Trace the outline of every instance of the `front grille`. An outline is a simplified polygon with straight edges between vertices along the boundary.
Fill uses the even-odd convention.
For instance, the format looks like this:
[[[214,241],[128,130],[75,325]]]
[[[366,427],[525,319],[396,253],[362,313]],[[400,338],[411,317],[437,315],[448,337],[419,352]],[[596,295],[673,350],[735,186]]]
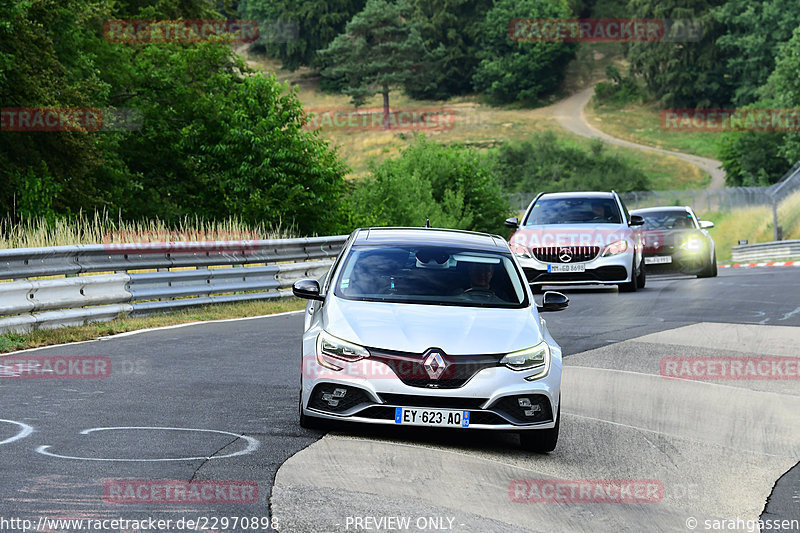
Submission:
[[[388,404],[405,407],[418,407],[443,408],[465,410],[479,409],[487,400],[483,398],[438,397],[382,393],[378,395]]]
[[[391,368],[396,375],[404,384],[414,387],[425,388],[450,389],[462,387],[476,374],[484,369],[498,366],[503,354],[487,355],[447,355],[441,350],[431,348],[423,353],[411,353],[368,348],[371,359],[382,362]],[[445,369],[436,377],[431,377],[423,365],[429,354],[434,351],[439,353],[445,363]]]
[[[540,247],[532,248],[533,256],[540,261],[550,263],[569,263],[584,262],[592,260],[599,254],[600,250],[599,246],[550,246],[546,247]]]
[[[537,394],[524,394],[512,396],[504,396],[492,404],[489,409],[501,414],[513,422],[519,424],[523,424],[538,423],[552,421],[552,411],[549,400],[545,395]]]
[[[326,412],[341,413],[345,412],[355,407],[362,405],[375,403],[363,389],[339,384],[323,383],[316,386],[313,390],[308,404],[308,408]]]

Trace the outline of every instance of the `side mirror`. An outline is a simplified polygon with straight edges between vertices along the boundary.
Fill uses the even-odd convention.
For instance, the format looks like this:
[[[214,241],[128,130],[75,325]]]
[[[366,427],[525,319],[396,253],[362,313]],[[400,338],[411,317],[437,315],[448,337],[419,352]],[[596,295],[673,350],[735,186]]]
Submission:
[[[640,226],[644,225],[645,221],[643,217],[639,215],[631,215],[630,226]]]
[[[519,222],[517,217],[512,217],[505,220],[505,226],[513,229],[517,229],[519,226]]]
[[[559,292],[551,291],[546,291],[543,296],[542,305],[537,307],[538,312],[551,312],[560,311],[567,308],[569,304],[569,298],[565,295]]]
[[[709,221],[704,221],[702,220],[698,222],[701,229],[709,229],[714,227],[714,223]]]
[[[301,298],[322,301],[325,299],[325,295],[320,294],[320,289],[319,282],[315,279],[304,279],[297,281],[293,284],[292,289],[294,296]]]

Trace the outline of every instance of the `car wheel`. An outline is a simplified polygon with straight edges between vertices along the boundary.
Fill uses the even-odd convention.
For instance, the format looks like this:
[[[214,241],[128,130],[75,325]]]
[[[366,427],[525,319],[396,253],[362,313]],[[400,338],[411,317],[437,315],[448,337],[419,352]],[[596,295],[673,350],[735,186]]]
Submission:
[[[645,288],[646,284],[646,271],[645,266],[643,258],[640,264],[640,271],[638,277],[637,275],[637,280],[638,288],[641,289]]]
[[[556,424],[552,429],[538,430],[532,430],[524,431],[519,433],[520,441],[520,445],[523,450],[538,453],[547,453],[554,450],[558,440],[560,424],[560,411],[561,403],[559,398],[559,407],[557,413]]]
[[[307,429],[324,429],[326,426],[326,421],[322,419],[316,417],[308,416],[303,413],[302,406],[302,397],[299,402],[299,419],[301,427]]]
[[[717,270],[717,266],[716,257],[714,252],[711,259],[707,265],[706,265],[701,273],[696,276],[699,278],[716,277],[718,273]]]
[[[631,281],[629,282],[619,284],[618,287],[620,292],[635,292],[639,288],[638,281],[641,274],[637,274],[635,268],[635,256],[632,263],[631,274]],[[641,269],[643,272],[643,265],[641,265]]]
[[[303,413],[302,402],[303,380],[301,372],[299,396],[298,401],[299,423],[302,428],[309,429],[321,429],[325,427],[326,421],[320,418],[308,416]]]

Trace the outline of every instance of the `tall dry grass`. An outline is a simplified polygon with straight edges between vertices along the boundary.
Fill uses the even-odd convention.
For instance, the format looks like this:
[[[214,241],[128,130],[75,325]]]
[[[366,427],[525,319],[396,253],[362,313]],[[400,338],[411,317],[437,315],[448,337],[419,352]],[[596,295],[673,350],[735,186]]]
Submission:
[[[142,221],[125,221],[120,218],[112,218],[108,212],[96,212],[90,215],[81,212],[76,217],[55,219],[52,223],[40,218],[14,222],[8,218],[0,220],[0,248],[16,248],[39,247],[79,244],[98,244],[114,242],[168,242],[269,239],[278,238],[288,238],[292,236],[292,229],[262,224],[250,225],[235,218],[219,221],[210,221],[195,217],[187,217],[174,224],[168,224],[158,219]]]

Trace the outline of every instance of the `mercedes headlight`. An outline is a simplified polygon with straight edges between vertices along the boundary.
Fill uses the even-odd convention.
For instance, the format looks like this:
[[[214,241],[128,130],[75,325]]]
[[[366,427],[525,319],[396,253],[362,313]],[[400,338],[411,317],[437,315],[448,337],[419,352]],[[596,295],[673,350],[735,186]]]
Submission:
[[[531,259],[532,256],[528,249],[520,245],[513,245],[512,248],[512,252],[518,257],[527,259]]]
[[[604,257],[608,256],[615,255],[625,252],[628,248],[628,242],[625,240],[620,240],[607,245],[603,251],[602,256]]]
[[[515,371],[529,371],[533,369],[534,373],[524,378],[530,380],[545,376],[549,372],[550,360],[550,350],[549,345],[543,341],[542,342],[530,348],[510,353],[504,356],[500,361],[500,363]]]
[[[363,347],[335,337],[324,331],[317,336],[317,360],[323,367],[331,369],[335,371],[340,371],[343,367],[339,364],[354,362],[369,357],[369,353],[367,349]]]
[[[685,250],[691,253],[695,253],[699,252],[704,248],[704,244],[703,239],[697,236],[691,236],[684,241],[681,245],[681,249]]]

